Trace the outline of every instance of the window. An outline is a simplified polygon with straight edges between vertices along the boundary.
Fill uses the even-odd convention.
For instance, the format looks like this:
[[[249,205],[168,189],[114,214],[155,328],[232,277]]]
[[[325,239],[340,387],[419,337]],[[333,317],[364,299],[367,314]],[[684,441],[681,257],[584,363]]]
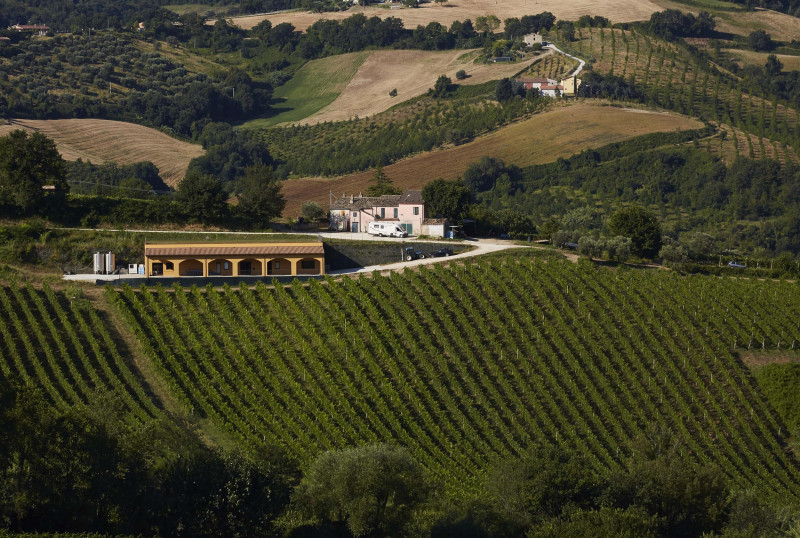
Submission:
[[[419,210],[420,210],[419,206],[415,206],[413,209],[413,213],[415,216],[419,215]]]
[[[394,208],[393,214],[394,212],[394,218],[398,218],[398,208]]]
[[[229,263],[230,262],[226,261],[224,263],[224,269],[227,270],[230,268]]]
[[[165,269],[169,271],[173,271],[174,270],[174,266],[173,262],[166,262],[165,265]]]
[[[357,218],[358,214],[358,212],[353,212],[352,215],[353,218]]]
[[[274,264],[275,269],[278,270],[280,269],[280,261],[275,261]]]
[[[385,208],[381,208],[380,211],[380,216],[381,218],[385,218]]]
[[[315,261],[313,260],[301,260],[301,269],[307,270],[311,270],[315,269]]]

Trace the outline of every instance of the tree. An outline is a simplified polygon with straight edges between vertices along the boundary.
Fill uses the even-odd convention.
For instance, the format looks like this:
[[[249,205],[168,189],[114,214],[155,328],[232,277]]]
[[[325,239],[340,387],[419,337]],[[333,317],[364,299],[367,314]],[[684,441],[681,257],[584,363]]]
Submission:
[[[631,238],[631,252],[638,256],[651,258],[657,255],[661,247],[662,236],[661,225],[653,214],[645,208],[638,206],[631,206],[620,209],[609,219],[608,226],[609,230],[616,235]]]
[[[758,29],[749,34],[748,39],[751,48],[756,51],[768,51],[773,49],[775,45],[770,36],[766,31]]]
[[[767,75],[774,78],[778,76],[782,73],[783,69],[783,65],[774,54],[769,54],[765,66],[765,71]]]
[[[512,83],[509,78],[503,78],[496,83],[495,88],[495,95],[498,102],[504,102],[514,97],[514,92]]]
[[[412,518],[413,513],[427,500],[430,491],[425,474],[406,448],[380,444],[325,452],[313,463],[297,490],[296,501],[307,513],[325,522],[342,522],[356,536],[372,536],[403,535],[402,531]]]
[[[419,0],[403,0],[403,5],[407,7],[414,8],[418,8],[420,3]]]
[[[442,217],[446,217],[455,222],[461,222],[469,210],[472,199],[472,194],[469,188],[459,181],[452,180],[450,181],[440,178],[428,184],[422,189],[422,197],[426,205],[426,213],[431,216]]]
[[[440,4],[446,3],[449,0],[434,0],[435,3]]]
[[[462,176],[464,184],[475,194],[489,190],[493,188],[498,180],[504,173],[508,173],[512,182],[518,179],[520,172],[518,168],[514,167],[506,167],[504,161],[492,157],[484,156],[479,161],[470,164],[464,172]]]
[[[680,444],[668,428],[654,425],[635,441],[632,455],[624,470],[611,473],[607,487],[602,497],[604,505],[614,506],[624,509],[639,507],[658,517],[659,536],[699,536],[719,531],[725,521],[729,492],[724,474],[716,467],[700,465],[689,457],[683,455]]]
[[[182,206],[186,214],[193,219],[205,223],[217,221],[225,215],[227,208],[226,201],[227,197],[220,182],[216,177],[194,170],[190,170],[179,184],[176,199]]]
[[[436,98],[444,97],[448,94],[452,87],[452,80],[445,75],[440,75],[437,79],[434,86],[431,91],[431,95]]]
[[[456,76],[457,80],[463,80],[469,77],[464,69],[462,69],[456,72]]]
[[[536,445],[529,449],[524,456],[501,465],[490,472],[486,487],[493,503],[515,519],[529,523],[559,516],[576,509],[592,507],[599,492],[599,479],[585,456],[576,453],[564,446],[554,446]]]
[[[246,168],[244,175],[240,182],[239,209],[244,216],[249,219],[252,224],[261,227],[267,227],[272,220],[280,216],[285,206],[285,201],[281,190],[282,186],[280,182],[275,179],[273,169],[265,164],[256,164]]]
[[[658,255],[666,262],[677,264],[685,263],[689,259],[687,250],[675,240],[669,237],[664,237],[662,240],[662,246]]]
[[[375,170],[374,174],[370,180],[370,184],[366,191],[367,196],[397,195],[402,194],[402,190],[394,186],[392,180],[383,172],[383,167],[379,165]]]
[[[68,187],[66,180],[66,164],[57,150],[54,142],[41,133],[34,133],[30,135],[24,130],[15,130],[5,137],[0,137],[0,205],[16,206],[25,214],[45,212],[48,208],[59,207],[65,198]]]
[[[317,221],[325,217],[326,211],[318,204],[312,201],[308,201],[303,204],[301,211],[304,218],[310,221]]]

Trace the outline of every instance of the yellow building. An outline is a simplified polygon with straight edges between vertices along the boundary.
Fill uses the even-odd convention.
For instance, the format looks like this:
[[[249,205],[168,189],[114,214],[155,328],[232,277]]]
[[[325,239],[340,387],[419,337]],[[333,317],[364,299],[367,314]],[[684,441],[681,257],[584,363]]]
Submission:
[[[296,243],[283,243],[254,242],[250,243],[150,243],[145,245],[145,270],[147,276],[181,277],[188,276],[278,276],[323,275],[325,266],[324,249],[322,242]]]

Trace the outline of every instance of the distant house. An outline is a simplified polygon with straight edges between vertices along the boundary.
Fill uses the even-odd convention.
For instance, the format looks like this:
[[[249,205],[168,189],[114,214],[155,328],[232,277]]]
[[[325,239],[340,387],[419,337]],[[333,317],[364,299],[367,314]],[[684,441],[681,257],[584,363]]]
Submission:
[[[9,44],[11,40],[10,39],[10,38],[4,36],[0,36],[0,46]]]
[[[495,63],[500,62],[508,62],[512,61],[512,57],[502,56],[497,56],[499,57],[494,57],[491,61]]]
[[[43,36],[47,34],[50,30],[49,26],[41,25],[20,25],[18,24],[11,27],[11,29],[21,32],[32,33]]]
[[[545,96],[551,97],[562,96],[575,96],[581,84],[581,80],[574,75],[558,81],[542,77],[526,78],[516,79],[519,83],[523,84],[526,90],[537,89]]]
[[[144,32],[146,29],[144,22],[138,22],[136,30],[138,31],[136,32]]]
[[[409,190],[401,195],[386,195],[377,197],[353,196],[331,197],[330,209],[331,229],[356,233],[367,231],[370,221],[396,222],[411,235],[421,234],[425,217],[425,207],[420,190]]]
[[[563,95],[564,87],[560,85],[553,85],[550,84],[546,85],[542,85],[539,89],[542,95],[550,97],[557,97]]]
[[[534,77],[532,78],[521,78],[516,80],[521,83],[522,83],[526,90],[537,89],[541,89],[542,85],[556,85],[557,81],[556,80],[543,77]]]
[[[536,33],[530,33],[532,34],[527,34],[523,36],[523,41],[526,45],[530,47],[537,43],[544,45],[543,35]]]
[[[579,88],[582,82],[581,79],[579,79],[574,75],[561,79],[560,84],[563,88],[563,95],[568,96],[572,96],[576,95]]]

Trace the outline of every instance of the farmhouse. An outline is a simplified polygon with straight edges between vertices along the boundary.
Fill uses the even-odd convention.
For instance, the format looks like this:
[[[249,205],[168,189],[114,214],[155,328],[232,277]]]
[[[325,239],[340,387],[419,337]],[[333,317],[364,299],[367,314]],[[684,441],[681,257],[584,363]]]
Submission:
[[[43,37],[51,29],[47,26],[43,25],[22,25],[16,24],[10,28],[19,32],[26,32],[35,33]]]
[[[405,229],[409,235],[422,233],[422,225],[425,218],[425,207],[420,190],[409,190],[401,195],[387,195],[375,197],[354,196],[335,198],[331,192],[330,212],[331,220],[331,228],[339,231],[366,232],[371,221],[395,222]]]
[[[530,33],[532,34],[527,34],[523,36],[523,41],[526,45],[530,47],[537,43],[544,45],[543,35],[536,33]]]
[[[192,276],[279,276],[320,275],[324,274],[325,262],[324,248],[322,242],[292,243],[246,242],[248,243],[149,243],[145,245],[145,270],[147,276],[183,277]]]
[[[582,81],[573,75],[557,81],[552,79],[542,77],[524,78],[515,79],[524,86],[526,90],[537,89],[545,96],[554,97],[561,95],[568,96],[575,96]]]

